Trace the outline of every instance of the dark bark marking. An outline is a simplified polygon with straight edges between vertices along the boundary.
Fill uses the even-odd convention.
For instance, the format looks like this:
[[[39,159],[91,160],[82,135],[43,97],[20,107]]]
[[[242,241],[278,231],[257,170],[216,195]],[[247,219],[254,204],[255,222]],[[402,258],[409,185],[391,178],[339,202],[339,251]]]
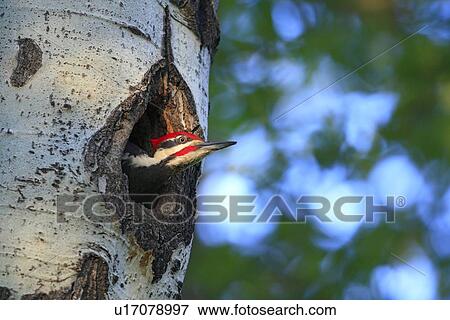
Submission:
[[[138,36],[142,37],[147,40],[153,44],[155,44],[150,36],[150,35],[145,32],[138,26],[127,24],[119,21],[115,21],[101,16],[96,16],[96,18],[104,21],[108,23],[111,23],[125,29]],[[74,14],[74,15],[87,16],[88,14],[83,12],[79,12],[68,10],[66,10],[67,14],[71,15]]]
[[[213,56],[215,53],[220,40],[220,29],[214,6],[214,0],[199,0],[199,7],[197,13],[197,19],[198,27],[200,35],[200,39],[203,45],[207,47],[210,51]]]
[[[184,24],[195,34],[199,37],[202,46],[207,47],[212,55],[214,55],[220,40],[220,31],[219,24],[216,12],[216,7],[215,0],[170,0],[174,5],[178,7],[184,20]]]
[[[93,254],[86,254],[80,262],[79,272],[76,279],[71,288],[65,288],[60,290],[47,293],[40,293],[26,294],[22,296],[22,299],[27,300],[46,300],[50,299],[65,300],[95,300],[106,299],[109,286],[109,269],[106,261],[102,258]]]
[[[7,287],[0,286],[0,300],[5,300],[9,299],[9,298],[11,295],[10,289],[6,288]]]
[[[177,292],[178,293],[174,294],[173,299],[176,300],[180,300],[182,299],[182,295],[183,283],[182,281],[176,281],[177,288]]]
[[[124,201],[130,203],[126,178],[121,169],[120,159],[128,139],[150,152],[148,137],[155,137],[173,131],[191,131],[199,126],[194,99],[191,91],[174,64],[171,42],[170,10],[166,6],[165,11],[162,51],[163,58],[152,66],[134,92],[118,106],[106,120],[106,124],[92,137],[85,150],[85,166],[92,174],[93,184],[98,183],[99,177],[107,177],[105,200],[114,204],[119,215],[122,231],[135,240],[136,250],[143,250],[146,255],[140,261],[141,270],[145,271],[152,267],[153,282],[158,282],[166,271],[174,251],[180,244],[189,245],[193,237],[195,209],[187,199],[166,198],[167,201],[174,201],[188,208],[182,214],[164,213],[159,210],[159,205],[152,211],[139,204],[127,205],[110,195],[120,195]],[[161,187],[161,194],[181,194],[190,199],[195,199],[197,181],[200,174],[200,166],[194,166],[174,176],[167,184]],[[142,220],[136,223],[136,217],[142,216]],[[180,296],[178,292],[174,297]]]
[[[91,253],[83,258],[81,269],[71,291],[70,299],[95,300],[101,300],[106,299],[109,286],[109,270],[108,265],[104,259]]]
[[[165,59],[161,61],[166,65],[166,68],[169,68],[170,65],[172,65],[174,60],[171,42],[172,35],[171,32],[171,23],[169,7],[167,5],[164,10],[165,10],[165,12],[163,24],[163,38],[162,55]],[[171,70],[167,70],[168,74]]]
[[[180,260],[177,259],[173,261],[173,264],[171,269],[171,273],[174,274],[181,270],[181,264]]]
[[[148,41],[152,42],[150,35],[149,35],[139,28],[137,26],[125,24],[120,24],[121,27],[131,32],[131,33],[144,38],[145,39],[150,40]]]
[[[24,86],[29,79],[41,68],[42,64],[42,51],[33,39],[27,38],[22,39],[18,39],[19,49],[17,56],[17,64],[10,78],[10,83],[15,87],[20,87]]]

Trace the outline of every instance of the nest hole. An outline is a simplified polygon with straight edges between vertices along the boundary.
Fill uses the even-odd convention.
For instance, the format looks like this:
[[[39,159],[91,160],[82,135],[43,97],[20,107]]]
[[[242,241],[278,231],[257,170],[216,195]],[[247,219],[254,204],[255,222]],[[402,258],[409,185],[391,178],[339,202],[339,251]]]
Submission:
[[[158,105],[157,102],[149,101],[143,114],[134,125],[127,142],[131,142],[145,151],[152,156],[154,152],[152,149],[150,141],[151,138],[155,138],[163,135],[167,133],[166,123],[162,120],[162,112],[156,106]],[[162,99],[156,99],[160,101]]]

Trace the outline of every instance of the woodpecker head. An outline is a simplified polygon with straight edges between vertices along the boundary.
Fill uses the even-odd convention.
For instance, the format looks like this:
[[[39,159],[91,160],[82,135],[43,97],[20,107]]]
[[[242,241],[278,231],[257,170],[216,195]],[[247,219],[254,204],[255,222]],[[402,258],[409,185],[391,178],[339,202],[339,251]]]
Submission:
[[[174,169],[180,169],[201,161],[204,157],[213,152],[230,146],[236,144],[236,141],[214,142],[206,142],[195,134],[187,132],[174,132],[155,139],[150,139],[154,153],[154,159]]]

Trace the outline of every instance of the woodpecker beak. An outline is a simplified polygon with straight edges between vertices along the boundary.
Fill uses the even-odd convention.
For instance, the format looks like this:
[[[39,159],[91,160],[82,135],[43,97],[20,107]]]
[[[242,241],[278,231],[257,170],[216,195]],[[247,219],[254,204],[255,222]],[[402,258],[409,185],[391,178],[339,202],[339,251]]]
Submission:
[[[205,142],[195,145],[199,148],[203,150],[207,150],[211,152],[214,151],[220,150],[236,144],[238,142],[234,141],[227,141],[223,142]]]

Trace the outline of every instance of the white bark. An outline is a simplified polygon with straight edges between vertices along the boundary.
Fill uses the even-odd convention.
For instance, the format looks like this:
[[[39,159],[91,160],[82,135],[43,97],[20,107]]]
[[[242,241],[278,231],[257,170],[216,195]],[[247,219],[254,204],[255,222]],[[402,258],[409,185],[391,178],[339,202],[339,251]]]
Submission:
[[[87,253],[92,253],[104,259],[108,263],[109,279],[108,298],[123,299],[172,298],[178,291],[179,282],[183,282],[191,247],[181,244],[174,252],[166,272],[158,282],[152,283],[152,255],[135,244],[133,237],[122,233],[118,224],[96,224],[79,215],[67,215],[65,223],[57,223],[55,199],[57,194],[66,193],[95,194],[106,190],[107,179],[99,179],[98,185],[90,182],[91,174],[83,165],[85,148],[93,134],[101,128],[112,111],[133,92],[128,86],[138,86],[151,66],[162,58],[164,6],[169,5],[171,11],[178,12],[178,8],[165,1],[137,0],[117,1],[101,0],[83,1],[61,0],[5,0],[0,3],[0,69],[1,74],[0,93],[0,287],[8,288],[13,299],[25,295],[54,292],[69,289],[79,276],[81,259]],[[184,25],[172,18],[172,45],[175,65],[191,90],[201,126],[206,130],[208,106],[208,83],[210,54],[207,48],[202,48],[198,37]],[[14,87],[9,80],[17,62],[18,38],[32,38],[42,51],[42,67],[21,87]],[[182,261],[176,272],[170,272],[174,260]],[[136,34],[136,27],[144,34]]]

